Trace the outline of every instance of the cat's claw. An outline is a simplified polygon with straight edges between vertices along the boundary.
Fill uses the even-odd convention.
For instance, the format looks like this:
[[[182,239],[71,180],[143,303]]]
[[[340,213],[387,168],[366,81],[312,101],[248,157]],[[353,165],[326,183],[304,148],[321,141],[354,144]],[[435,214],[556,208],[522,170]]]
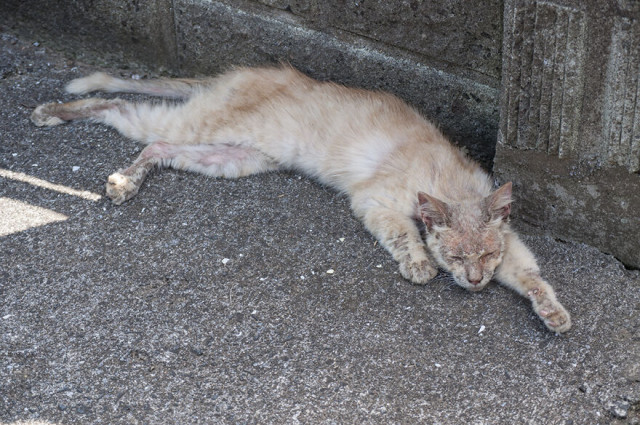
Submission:
[[[532,301],[534,310],[543,321],[547,327],[549,329],[554,332],[561,333],[568,331],[571,327],[571,319],[569,314],[566,310],[554,297],[550,297],[542,290],[536,288],[527,292]]]
[[[133,181],[133,179],[129,176],[117,172],[110,175],[106,184],[106,194],[111,199],[114,204],[119,205],[135,196],[138,192],[140,186]]]
[[[436,276],[437,270],[428,259],[420,261],[414,261],[410,259],[400,262],[400,271],[403,277],[415,284],[424,285]]]
[[[30,118],[33,123],[38,127],[47,126],[54,126],[65,123],[65,121],[58,117],[51,115],[49,111],[51,109],[51,105],[56,105],[54,104],[42,104],[37,107],[32,113]]]

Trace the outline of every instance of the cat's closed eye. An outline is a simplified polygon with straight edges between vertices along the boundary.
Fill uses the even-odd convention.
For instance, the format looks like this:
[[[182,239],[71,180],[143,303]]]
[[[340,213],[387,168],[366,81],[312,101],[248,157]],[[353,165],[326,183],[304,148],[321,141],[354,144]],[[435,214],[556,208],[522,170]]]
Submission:
[[[495,257],[498,253],[498,251],[491,251],[493,252],[486,253],[480,256],[482,257],[479,258],[484,259],[488,259],[492,257]]]

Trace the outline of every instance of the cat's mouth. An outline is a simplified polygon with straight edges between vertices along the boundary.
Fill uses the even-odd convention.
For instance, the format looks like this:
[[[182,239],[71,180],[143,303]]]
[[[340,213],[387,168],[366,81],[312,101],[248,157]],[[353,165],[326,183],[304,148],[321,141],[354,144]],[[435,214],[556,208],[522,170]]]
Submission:
[[[487,280],[485,283],[484,279],[481,281],[475,284],[470,282],[466,279],[462,278],[458,278],[454,276],[454,280],[455,280],[457,284],[463,288],[472,292],[478,292],[484,289],[488,282]]]

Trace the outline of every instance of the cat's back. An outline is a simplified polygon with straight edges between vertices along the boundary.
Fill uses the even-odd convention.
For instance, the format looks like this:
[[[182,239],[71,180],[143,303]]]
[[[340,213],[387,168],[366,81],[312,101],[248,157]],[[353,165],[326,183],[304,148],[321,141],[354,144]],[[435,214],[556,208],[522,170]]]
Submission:
[[[436,127],[409,105],[394,95],[386,92],[347,87],[333,82],[317,81],[290,67],[286,66],[279,68],[248,69],[238,75],[243,81],[243,93],[237,93],[256,103],[262,131],[262,148],[286,165],[311,172],[325,182],[345,188],[345,183],[370,177],[383,162],[392,157],[398,149],[417,140],[421,143],[447,148],[448,143]]]
[[[204,97],[205,102],[215,98],[225,99],[228,118],[224,121],[234,129],[230,132],[250,137],[258,148],[287,168],[299,169],[340,190],[349,192],[373,179],[412,186],[411,182],[417,181],[437,189],[452,169],[458,174],[472,174],[476,171],[447,140],[435,126],[405,102],[390,93],[346,87],[335,83],[315,80],[289,66],[260,68],[241,68],[224,74]]]

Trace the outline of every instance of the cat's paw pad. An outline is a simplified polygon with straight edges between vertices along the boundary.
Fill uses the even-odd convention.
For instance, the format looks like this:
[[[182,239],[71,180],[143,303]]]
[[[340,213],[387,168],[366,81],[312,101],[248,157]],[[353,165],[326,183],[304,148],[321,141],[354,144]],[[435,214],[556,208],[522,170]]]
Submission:
[[[571,327],[571,319],[569,314],[563,306],[559,302],[552,298],[544,297],[544,293],[536,289],[529,292],[529,297],[534,296],[534,309],[535,311],[549,329],[554,332],[562,333],[568,331]],[[535,300],[535,296],[542,294],[543,296]]]
[[[35,125],[39,127],[46,126],[55,126],[64,123],[65,121],[58,117],[51,114],[52,105],[56,105],[57,104],[44,104],[39,106],[32,112],[31,116],[31,120]]]
[[[139,185],[134,182],[130,177],[120,173],[121,172],[116,172],[108,177],[106,185],[106,194],[111,199],[114,204],[119,205],[135,196],[139,189]]]
[[[432,264],[430,260],[426,259],[417,261],[408,258],[400,262],[400,271],[403,277],[415,284],[425,284],[435,277],[437,273],[437,269]]]

